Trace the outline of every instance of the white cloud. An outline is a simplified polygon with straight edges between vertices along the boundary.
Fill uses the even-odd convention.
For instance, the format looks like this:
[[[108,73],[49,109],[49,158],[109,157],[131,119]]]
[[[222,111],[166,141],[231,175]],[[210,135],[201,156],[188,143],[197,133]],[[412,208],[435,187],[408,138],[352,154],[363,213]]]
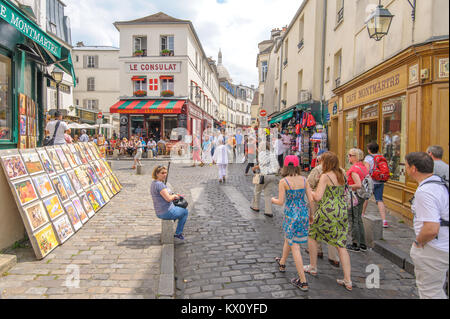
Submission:
[[[136,19],[161,11],[176,18],[192,21],[206,54],[217,60],[217,54],[220,47],[223,54],[223,63],[228,70],[234,82],[257,86],[258,80],[256,65],[256,57],[258,52],[257,43],[270,38],[270,31],[274,28],[288,25],[303,1],[301,0],[228,0],[223,3],[219,3],[215,0],[190,0],[189,2],[176,0],[158,0],[154,1],[136,0],[121,1],[117,0],[66,0],[66,13],[71,20],[73,42],[83,41],[87,45],[108,45],[119,46],[119,34],[112,22]]]

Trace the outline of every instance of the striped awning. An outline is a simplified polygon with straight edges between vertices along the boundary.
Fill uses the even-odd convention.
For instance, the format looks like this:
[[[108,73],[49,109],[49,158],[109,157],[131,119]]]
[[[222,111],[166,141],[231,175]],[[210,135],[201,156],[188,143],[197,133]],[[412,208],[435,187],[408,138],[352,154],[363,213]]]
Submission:
[[[179,114],[186,100],[122,100],[110,107],[110,113],[133,114]]]
[[[134,76],[130,79],[133,81],[146,81],[146,77],[144,76]]]

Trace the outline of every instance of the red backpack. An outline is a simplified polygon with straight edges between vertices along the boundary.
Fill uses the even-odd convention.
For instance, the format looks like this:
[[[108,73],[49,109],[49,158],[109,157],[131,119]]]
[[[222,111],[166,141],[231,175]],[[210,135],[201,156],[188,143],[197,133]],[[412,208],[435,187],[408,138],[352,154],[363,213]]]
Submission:
[[[390,174],[389,167],[387,161],[384,156],[380,155],[372,155],[374,162],[373,170],[372,171],[371,176],[374,181],[385,182],[389,181]]]

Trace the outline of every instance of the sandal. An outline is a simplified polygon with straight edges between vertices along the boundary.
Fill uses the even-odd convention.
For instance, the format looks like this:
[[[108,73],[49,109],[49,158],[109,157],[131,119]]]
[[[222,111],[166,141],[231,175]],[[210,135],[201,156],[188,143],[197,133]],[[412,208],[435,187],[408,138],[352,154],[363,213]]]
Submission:
[[[348,281],[348,282],[343,279],[337,279],[337,281],[338,285],[343,286],[349,291],[352,291],[352,281]]]
[[[287,265],[283,264],[280,263],[281,259],[280,257],[276,257],[275,260],[279,266],[279,272],[284,273],[286,272],[286,266]]]
[[[295,278],[291,280],[291,283],[296,287],[303,291],[308,291],[309,289],[308,283],[306,282],[301,282],[300,278]]]
[[[337,268],[341,267],[340,266],[340,262],[335,260],[329,259],[328,258],[329,263],[333,266]]]
[[[309,274],[313,276],[317,276],[317,269],[312,267],[311,265],[306,265],[308,266],[304,266],[304,272]]]

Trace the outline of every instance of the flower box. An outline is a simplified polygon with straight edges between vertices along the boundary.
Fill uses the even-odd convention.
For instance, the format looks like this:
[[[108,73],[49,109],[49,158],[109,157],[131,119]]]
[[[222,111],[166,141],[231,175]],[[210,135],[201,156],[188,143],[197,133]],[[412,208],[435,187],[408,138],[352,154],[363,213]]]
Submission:
[[[167,91],[162,91],[161,94],[161,96],[166,97],[174,96],[174,92],[170,90],[165,90]]]
[[[162,56],[173,56],[173,51],[165,49],[166,50],[162,50],[161,53]]]
[[[137,90],[139,91],[135,91],[134,94],[133,92],[134,96],[138,96],[138,97],[142,96],[146,96],[147,94],[147,92],[142,90]]]
[[[142,50],[136,50],[133,55],[134,56],[143,56],[144,55],[144,51]]]

